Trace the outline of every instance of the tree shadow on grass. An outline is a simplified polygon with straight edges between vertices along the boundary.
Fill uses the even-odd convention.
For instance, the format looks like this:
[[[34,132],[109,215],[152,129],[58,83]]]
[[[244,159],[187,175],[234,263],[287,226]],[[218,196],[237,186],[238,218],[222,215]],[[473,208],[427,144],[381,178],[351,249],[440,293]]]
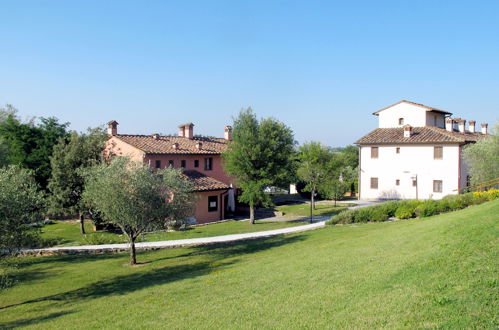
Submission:
[[[73,313],[74,312],[65,311],[61,312],[53,313],[43,316],[42,316],[31,318],[23,319],[15,321],[3,323],[0,323],[0,329],[14,329],[20,327],[27,326],[33,324],[39,324],[42,322],[60,317],[61,316]]]
[[[23,305],[47,301],[69,303],[106,296],[123,295],[139,290],[154,286],[162,285],[180,280],[201,276],[212,272],[217,269],[235,264],[239,260],[232,258],[247,254],[254,253],[303,240],[303,236],[277,237],[239,242],[209,245],[207,246],[195,247],[193,252],[187,254],[176,256],[176,258],[206,255],[206,261],[194,263],[188,263],[172,266],[167,266],[146,271],[140,271],[130,274],[118,276],[93,283],[81,288],[57,294],[30,300],[15,304],[4,306],[0,306],[1,310]],[[163,259],[157,259],[153,261],[154,263]],[[233,260],[224,260],[229,258]]]

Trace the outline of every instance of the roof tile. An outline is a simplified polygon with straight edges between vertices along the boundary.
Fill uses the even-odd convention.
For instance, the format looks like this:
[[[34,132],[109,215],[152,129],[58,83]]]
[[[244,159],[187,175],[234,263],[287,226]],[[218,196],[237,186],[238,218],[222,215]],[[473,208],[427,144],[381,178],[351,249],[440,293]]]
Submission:
[[[424,127],[413,127],[411,136],[406,138],[404,134],[403,128],[378,128],[356,141],[355,143],[360,145],[367,144],[410,144],[433,143],[453,143],[462,144],[477,141],[487,136],[481,133],[471,133],[467,131],[465,133],[457,132],[450,132],[442,128],[428,126]]]
[[[206,154],[217,155],[223,153],[227,147],[227,140],[222,138],[200,137],[195,137],[191,139],[185,137],[167,136],[159,136],[155,138],[151,135],[129,135],[121,134],[114,136],[117,138],[147,153],[156,154]],[[197,142],[202,142],[202,146],[199,150],[196,146]],[[174,148],[174,143],[178,143],[178,148]]]

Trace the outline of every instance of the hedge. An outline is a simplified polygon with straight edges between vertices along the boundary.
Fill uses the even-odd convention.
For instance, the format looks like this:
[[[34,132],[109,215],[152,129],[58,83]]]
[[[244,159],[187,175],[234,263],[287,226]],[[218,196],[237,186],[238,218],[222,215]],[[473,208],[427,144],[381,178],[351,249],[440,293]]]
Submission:
[[[406,219],[418,217],[427,217],[446,212],[453,211],[465,208],[471,205],[479,204],[499,198],[499,189],[492,189],[482,192],[476,192],[457,195],[449,195],[440,200],[423,200],[389,201],[382,204],[366,207],[342,211],[342,212],[334,216],[325,223],[329,225],[354,223],[377,222],[385,221],[391,218]]]

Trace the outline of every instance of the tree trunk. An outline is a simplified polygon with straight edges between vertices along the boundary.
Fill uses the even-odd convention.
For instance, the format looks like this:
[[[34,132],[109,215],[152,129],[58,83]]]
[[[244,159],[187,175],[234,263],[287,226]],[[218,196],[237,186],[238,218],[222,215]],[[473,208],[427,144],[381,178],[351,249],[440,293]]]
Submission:
[[[316,209],[315,202],[315,194],[316,190],[315,187],[312,191],[311,199],[312,201],[312,206],[314,210]]]
[[[136,263],[136,253],[135,242],[135,238],[130,238],[130,265],[135,265]]]
[[[313,209],[315,208],[314,205],[314,199],[315,189],[312,189],[311,193],[311,197],[310,212],[310,218],[309,222],[312,223],[313,221]]]
[[[250,224],[254,224],[255,222],[255,218],[254,214],[255,212],[255,208],[253,204],[251,202],[250,204],[250,218],[249,222]]]
[[[85,214],[81,213],[79,215],[80,226],[80,230],[81,234],[85,234],[84,221],[84,215]]]

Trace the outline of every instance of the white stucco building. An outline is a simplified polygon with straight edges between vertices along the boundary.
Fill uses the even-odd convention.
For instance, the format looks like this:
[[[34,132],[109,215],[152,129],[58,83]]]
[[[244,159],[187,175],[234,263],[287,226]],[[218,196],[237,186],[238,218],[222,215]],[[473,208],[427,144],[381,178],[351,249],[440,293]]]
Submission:
[[[373,113],[379,120],[379,127],[373,131],[356,141],[360,151],[359,178],[359,198],[364,199],[439,199],[448,194],[457,194],[459,188],[467,187],[469,181],[468,170],[462,158],[462,147],[468,143],[472,143],[487,136],[487,124],[482,124],[480,133],[475,128],[476,121],[470,120],[466,130],[466,121],[460,118],[451,118],[452,113],[409,101],[403,100]]]

